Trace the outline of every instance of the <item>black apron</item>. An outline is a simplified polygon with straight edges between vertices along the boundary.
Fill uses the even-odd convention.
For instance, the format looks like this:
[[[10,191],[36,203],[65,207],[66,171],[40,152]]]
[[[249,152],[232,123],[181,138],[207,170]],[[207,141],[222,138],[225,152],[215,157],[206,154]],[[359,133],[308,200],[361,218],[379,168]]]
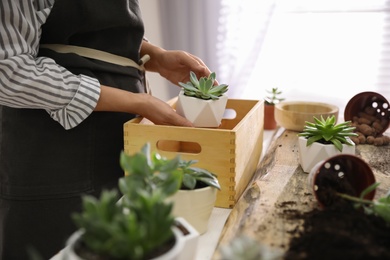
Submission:
[[[45,259],[49,259],[64,247],[66,239],[76,228],[70,218],[71,213],[81,209],[81,195],[88,194],[98,196],[103,189],[117,188],[117,179],[124,175],[119,163],[119,156],[123,146],[123,124],[135,116],[130,114],[107,112],[94,112],[78,126],[67,131],[44,110],[18,109],[1,106],[0,145],[0,259],[28,259],[27,249],[32,248]],[[101,50],[138,61],[140,46],[144,32],[137,0],[57,0],[43,29],[41,43],[68,44]],[[75,74],[84,74],[98,79],[102,85],[106,85],[134,92],[144,92],[143,73],[134,68],[110,64],[96,60],[84,58],[74,54],[59,54],[49,50],[41,49],[39,56],[48,56]]]

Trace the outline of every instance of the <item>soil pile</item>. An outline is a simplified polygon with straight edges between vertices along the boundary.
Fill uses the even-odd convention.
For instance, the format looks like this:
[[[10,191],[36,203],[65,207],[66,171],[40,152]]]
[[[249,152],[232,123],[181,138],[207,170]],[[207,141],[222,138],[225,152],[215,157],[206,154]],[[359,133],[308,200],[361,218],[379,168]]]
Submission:
[[[324,209],[316,209],[310,212],[300,214],[296,212],[289,212],[285,217],[303,220],[303,230],[299,231],[298,236],[292,239],[290,243],[289,248],[285,255],[284,259],[333,259],[331,260],[340,259],[346,260],[359,259],[390,259],[390,226],[382,219],[373,215],[367,215],[363,211],[355,209],[351,204],[346,202]]]

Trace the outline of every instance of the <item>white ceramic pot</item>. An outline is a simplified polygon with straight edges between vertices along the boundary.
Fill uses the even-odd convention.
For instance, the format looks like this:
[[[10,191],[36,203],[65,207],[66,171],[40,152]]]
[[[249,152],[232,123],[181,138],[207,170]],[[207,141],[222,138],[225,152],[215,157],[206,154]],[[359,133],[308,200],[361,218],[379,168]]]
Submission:
[[[309,173],[315,165],[319,162],[327,159],[333,156],[340,154],[350,154],[355,155],[355,145],[351,146],[349,145],[343,144],[343,148],[341,153],[333,144],[323,144],[316,142],[307,147],[307,139],[301,136],[298,138],[299,158],[299,162],[302,168],[305,173]]]
[[[217,189],[213,187],[207,187],[191,190],[180,190],[172,196],[167,199],[173,202],[173,215],[177,217],[181,217],[185,219],[201,234],[205,233],[208,228],[208,223],[213,209],[215,204],[217,193]]]
[[[186,118],[193,123],[195,127],[218,127],[221,123],[226,107],[228,97],[225,93],[217,100],[204,100],[197,98],[185,96],[183,90],[181,90],[178,96],[178,99],[176,105],[176,112],[180,115]]]
[[[175,237],[175,243],[171,250],[160,256],[149,260],[181,260],[194,259],[196,255],[197,246],[198,242],[199,234],[185,219],[181,218],[175,218],[176,225],[171,228],[173,232]],[[58,259],[65,260],[85,260],[77,255],[74,249],[76,243],[80,238],[84,232],[82,230],[78,230],[70,236],[70,237],[67,241],[66,246],[61,252],[51,259],[52,260]]]

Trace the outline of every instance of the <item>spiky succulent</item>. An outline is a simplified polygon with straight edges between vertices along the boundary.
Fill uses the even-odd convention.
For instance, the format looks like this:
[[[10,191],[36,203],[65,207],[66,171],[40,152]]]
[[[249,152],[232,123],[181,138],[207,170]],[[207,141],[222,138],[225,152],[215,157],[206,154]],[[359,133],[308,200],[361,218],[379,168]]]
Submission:
[[[314,123],[306,121],[306,124],[302,132],[297,135],[307,138],[307,146],[308,146],[315,142],[326,143],[324,144],[331,143],[341,152],[342,150],[342,144],[350,145],[354,145],[354,142],[350,138],[350,136],[358,136],[354,131],[355,127],[351,126],[350,121],[346,121],[336,125],[336,118],[333,114],[325,119],[321,115],[320,119],[313,117],[315,122]]]
[[[195,73],[191,71],[190,74],[190,81],[186,83],[180,82],[179,81],[179,85],[183,87],[184,93],[185,95],[202,99],[207,100],[218,100],[220,96],[222,96],[228,89],[228,85],[222,84],[214,86],[214,84],[216,77],[216,73],[212,72],[208,77],[202,77],[198,79]]]

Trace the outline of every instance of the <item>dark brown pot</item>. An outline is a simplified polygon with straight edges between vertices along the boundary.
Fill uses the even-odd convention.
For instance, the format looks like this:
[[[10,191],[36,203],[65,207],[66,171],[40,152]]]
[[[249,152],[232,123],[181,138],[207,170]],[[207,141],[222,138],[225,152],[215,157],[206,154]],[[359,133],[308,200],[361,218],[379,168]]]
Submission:
[[[353,196],[359,197],[362,191],[366,189],[369,186],[375,183],[375,177],[371,169],[367,163],[357,156],[348,154],[339,154],[318,163],[309,174],[309,182],[310,188],[312,188],[320,207],[323,208],[330,206],[341,199],[336,193],[344,193]],[[375,190],[366,195],[364,198],[370,200],[374,198],[375,194]]]
[[[387,120],[387,127],[384,127],[378,134],[385,132],[390,125],[390,107],[389,103],[386,98],[378,93],[374,92],[361,92],[350,99],[345,108],[344,115],[344,121],[353,121],[353,116],[358,116],[359,112],[363,112],[367,107],[371,107],[375,108],[375,116],[379,119],[383,119]]]
[[[274,105],[270,105],[266,103],[264,105],[264,129],[267,130],[271,130],[276,129],[277,125],[276,120],[275,122],[275,117],[274,113],[275,107]]]

